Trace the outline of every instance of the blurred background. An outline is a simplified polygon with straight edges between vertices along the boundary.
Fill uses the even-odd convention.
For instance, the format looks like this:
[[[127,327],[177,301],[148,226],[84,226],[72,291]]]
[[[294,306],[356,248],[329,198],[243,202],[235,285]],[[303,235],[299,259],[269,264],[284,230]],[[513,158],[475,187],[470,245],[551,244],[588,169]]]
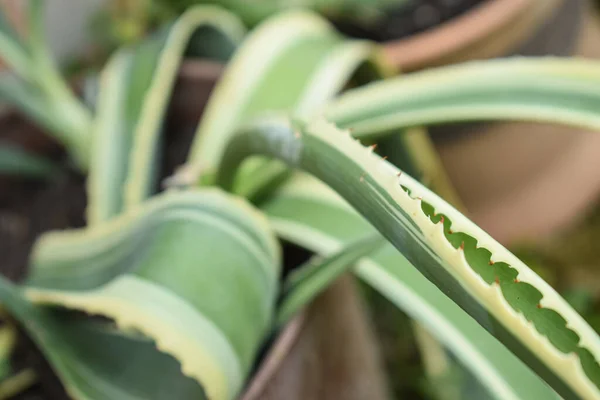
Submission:
[[[455,201],[472,219],[513,251],[553,286],[600,332],[600,155],[600,134],[556,126],[518,123],[485,123],[433,127],[428,132],[439,157],[439,170],[423,180],[447,179],[456,195]],[[520,55],[600,58],[600,19],[595,1],[587,0],[389,0],[365,14],[370,18],[358,18],[352,13],[324,13],[347,35],[375,40],[382,43],[390,63],[405,73],[472,60]],[[85,76],[92,76],[117,47],[134,43],[152,30],[173,18],[187,6],[201,2],[192,0],[47,0],[46,32],[55,57],[78,88],[83,91]],[[0,175],[0,254],[6,254],[5,274],[17,280],[22,274],[18,266],[24,264],[33,239],[41,232],[59,227],[84,225],[80,212],[85,206],[82,177],[72,174],[51,183],[15,182]],[[457,364],[450,359],[440,374],[432,367],[441,363],[435,354],[426,354],[417,341],[426,339],[427,335],[417,337],[411,321],[376,293],[361,287],[367,296],[370,316],[381,343],[382,354],[397,397],[413,399],[457,398],[452,389],[453,381],[473,379]],[[171,112],[171,124],[181,131],[191,131],[221,70],[223,60],[189,60],[183,67]],[[16,145],[57,160],[64,156],[59,145],[39,136],[39,129],[6,106],[0,110],[0,145]],[[0,4],[23,31],[22,2],[2,0]],[[435,385],[423,384],[426,369],[440,380]],[[481,389],[473,382],[474,399]],[[255,17],[248,16],[248,26],[256,23]]]

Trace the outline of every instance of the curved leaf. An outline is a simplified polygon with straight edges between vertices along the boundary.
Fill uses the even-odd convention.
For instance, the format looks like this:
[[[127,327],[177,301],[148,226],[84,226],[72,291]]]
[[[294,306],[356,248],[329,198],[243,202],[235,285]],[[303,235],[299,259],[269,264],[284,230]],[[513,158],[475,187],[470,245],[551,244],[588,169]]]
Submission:
[[[183,375],[179,364],[171,357],[157,350],[151,341],[122,334],[109,327],[71,318],[58,311],[34,305],[26,300],[21,290],[0,276],[0,301],[23,325],[26,331],[43,352],[61,380],[68,394],[74,399],[93,400],[108,398],[128,400],[161,399],[170,394],[180,398],[204,398],[203,390],[197,382]]]
[[[215,26],[229,36],[233,38],[241,38],[244,31],[236,17],[220,9],[197,6],[190,9],[179,18],[171,30],[164,46],[165,50],[160,56],[152,84],[148,89],[146,100],[141,112],[134,136],[133,149],[125,191],[125,203],[128,208],[134,207],[142,201],[151,193],[153,183],[152,176],[147,172],[153,170],[156,162],[155,158],[158,144],[158,136],[162,115],[169,100],[167,94],[171,92],[180,59],[186,47],[187,42],[198,26],[203,24]]]
[[[27,290],[27,297],[38,304],[55,305],[106,317],[114,320],[120,329],[133,329],[155,340],[157,349],[171,355],[181,363],[181,369],[183,373],[201,383],[208,397],[212,399],[227,399],[239,390],[242,383],[242,368],[235,352],[218,327],[181,298],[156,284],[139,278],[125,275],[118,277],[109,283],[97,289],[81,293],[73,292],[32,289]],[[110,393],[103,393],[103,398],[107,397]],[[93,362],[93,358],[86,361]]]
[[[397,306],[429,329],[432,334],[452,351],[455,355],[488,389],[497,399],[519,399],[556,398],[552,390],[510,352],[421,274],[391,244],[387,243],[382,248],[365,257],[356,264],[355,274],[379,291]],[[277,233],[286,240],[322,254],[332,253],[375,230],[370,225],[334,192],[310,176],[298,174],[261,206],[270,218]]]
[[[208,216],[216,214],[225,222],[235,225],[242,234],[251,238],[256,245],[259,254],[266,253],[268,260],[278,260],[278,245],[268,233],[269,229],[263,217],[243,201],[230,199],[218,190],[212,189],[204,190],[174,191],[152,197],[139,207],[97,227],[53,232],[45,234],[37,241],[31,255],[30,268],[27,284],[31,286],[59,289],[84,290],[97,287],[107,283],[120,274],[131,270],[142,262],[139,258],[144,248],[151,248],[153,242],[160,245],[157,229],[163,225],[185,220],[181,213],[193,212]],[[276,285],[276,278],[271,275],[271,270],[262,264],[263,274],[272,291]]]
[[[419,126],[441,123],[483,120],[521,120],[567,124],[595,130],[600,129],[600,115],[597,111],[600,104],[600,63],[594,60],[549,58],[538,59],[526,58],[511,58],[501,60],[473,62],[408,74],[380,83],[376,83],[349,91],[331,104],[326,111],[326,118],[344,128],[352,128],[354,137],[375,137],[404,127]]]
[[[214,90],[197,131],[186,168],[195,171],[192,175],[196,178],[211,176],[222,155],[225,144],[241,124],[265,112],[293,110],[300,115],[310,116],[341,90],[359,66],[374,59],[376,55],[376,47],[368,42],[358,41],[346,41],[322,18],[309,12],[295,11],[280,15],[269,20],[254,31],[233,58],[219,83]],[[271,162],[256,162],[246,168],[238,183],[242,188],[234,192],[252,194],[271,182],[256,181],[272,174],[276,180],[281,170]],[[203,181],[210,184],[210,178]],[[177,182],[182,185],[191,182]]]
[[[322,120],[310,124],[296,123],[292,125],[284,119],[272,119],[256,123],[244,130],[229,144],[219,170],[218,181],[225,188],[231,187],[237,166],[249,155],[270,155],[317,176],[339,193],[386,237],[416,267],[489,330],[495,329],[487,316],[479,314],[477,302],[495,318],[512,336],[507,338],[499,331],[500,339],[508,346],[514,349],[564,397],[575,393],[585,398],[600,398],[600,365],[600,339],[590,326],[545,282],[512,254],[443,200],[414,180],[351,139],[349,134]]]
[[[47,234],[37,243],[32,259],[32,269],[25,293],[36,304],[59,306],[103,316],[115,321],[120,329],[137,331],[154,340],[159,348],[180,362],[184,374],[200,382],[210,399],[231,399],[236,395],[252,365],[258,347],[269,330],[276,297],[279,271],[279,252],[277,243],[263,217],[247,204],[214,190],[173,192],[153,197],[141,206],[110,221],[93,228]],[[81,392],[80,382],[74,382],[70,372],[49,358],[66,385],[74,385]],[[102,376],[91,390],[104,393]],[[130,355],[124,354],[114,362],[123,362]],[[83,358],[82,362],[93,363],[93,358]],[[114,398],[106,392],[101,398]],[[42,345],[42,351],[51,352]]]
[[[136,47],[123,49],[113,56],[102,75],[97,116],[96,115],[92,160],[88,190],[90,194],[90,204],[88,208],[88,221],[92,225],[119,214],[123,209],[133,207],[147,197],[154,189],[159,133],[181,60],[192,35],[202,27],[209,27],[234,41],[240,41],[244,31],[240,22],[231,14],[216,7],[198,6],[189,9],[170,27],[159,32]]]
[[[101,75],[92,146],[91,163],[87,185],[88,196],[87,219],[89,225],[95,225],[119,214],[123,209],[124,184],[127,177],[129,158],[132,147],[135,128],[146,91],[151,81],[157,57],[164,44],[164,37],[158,37],[146,41],[136,49],[121,50],[111,58]]]

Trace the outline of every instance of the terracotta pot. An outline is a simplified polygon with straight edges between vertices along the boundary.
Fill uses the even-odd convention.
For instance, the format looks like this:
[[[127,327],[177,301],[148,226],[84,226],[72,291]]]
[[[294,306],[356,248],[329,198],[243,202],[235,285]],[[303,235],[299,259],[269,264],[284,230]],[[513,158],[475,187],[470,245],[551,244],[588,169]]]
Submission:
[[[565,0],[487,0],[462,15],[425,32],[385,44],[385,54],[391,63],[399,67],[406,72],[435,66],[503,55],[513,50],[535,33]]]
[[[543,124],[509,123],[492,124],[472,124],[430,129],[444,165],[461,198],[474,221],[500,241],[507,243],[525,239],[532,240],[543,237],[576,222],[594,203],[600,193],[600,177],[595,173],[600,167],[600,160],[595,151],[600,145],[600,135],[567,127]],[[555,10],[553,18],[527,41],[518,45],[516,53],[528,55],[553,54],[573,54],[590,58],[600,58],[597,44],[600,40],[600,26],[589,2],[585,0],[568,0]]]

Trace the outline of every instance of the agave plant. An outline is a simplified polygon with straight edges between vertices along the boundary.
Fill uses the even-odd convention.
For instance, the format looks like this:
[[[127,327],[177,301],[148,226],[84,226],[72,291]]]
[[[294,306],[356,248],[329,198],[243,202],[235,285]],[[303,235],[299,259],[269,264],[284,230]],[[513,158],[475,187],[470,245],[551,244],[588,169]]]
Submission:
[[[590,326],[547,284],[528,267],[438,195],[376,153],[370,144],[415,126],[466,120],[516,120],[547,121],[599,129],[600,65],[586,60],[518,59],[473,63],[380,80],[391,72],[381,64],[377,46],[367,42],[344,40],[327,22],[312,13],[296,11],[278,15],[258,27],[243,41],[214,91],[191,146],[187,163],[163,184],[168,188],[157,195],[156,169],[161,123],[181,57],[194,30],[208,25],[235,42],[243,34],[239,20],[224,10],[207,6],[188,9],[170,28],[136,47],[118,51],[103,70],[97,103],[84,144],[63,140],[75,158],[88,167],[88,227],[46,234],[39,239],[31,256],[30,275],[21,286],[0,279],[0,301],[41,349],[71,397],[81,399],[236,398],[247,380],[261,343],[346,270],[352,272],[421,324],[478,378],[494,399],[600,398],[600,339]],[[325,257],[304,264],[282,282],[280,237]],[[427,145],[408,143],[414,163],[427,156]],[[105,318],[82,318],[75,310]]]

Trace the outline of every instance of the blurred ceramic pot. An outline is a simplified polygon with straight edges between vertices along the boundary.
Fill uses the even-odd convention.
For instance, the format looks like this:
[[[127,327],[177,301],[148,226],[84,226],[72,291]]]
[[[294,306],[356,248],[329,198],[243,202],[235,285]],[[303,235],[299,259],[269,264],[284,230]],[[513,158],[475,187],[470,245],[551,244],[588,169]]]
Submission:
[[[456,63],[469,60],[489,58],[507,54],[529,41],[539,30],[556,16],[557,10],[567,2],[563,0],[485,0],[464,13],[446,22],[422,32],[397,40],[385,42],[384,47],[388,60],[405,72],[436,66]],[[425,3],[419,7],[433,7]],[[434,2],[443,7],[444,2]]]

